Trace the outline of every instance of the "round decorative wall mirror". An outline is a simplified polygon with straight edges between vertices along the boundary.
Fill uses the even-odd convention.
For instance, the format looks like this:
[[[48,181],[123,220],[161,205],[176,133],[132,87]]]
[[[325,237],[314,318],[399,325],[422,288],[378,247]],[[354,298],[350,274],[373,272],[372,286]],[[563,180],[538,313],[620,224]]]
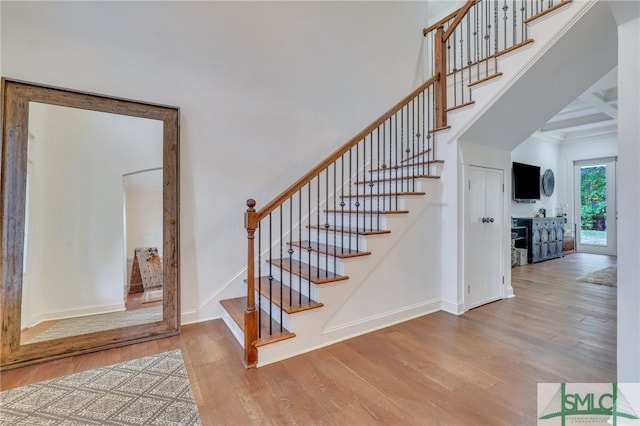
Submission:
[[[551,169],[547,169],[544,173],[542,177],[542,190],[544,195],[548,197],[552,195],[554,191],[555,181],[554,173]]]

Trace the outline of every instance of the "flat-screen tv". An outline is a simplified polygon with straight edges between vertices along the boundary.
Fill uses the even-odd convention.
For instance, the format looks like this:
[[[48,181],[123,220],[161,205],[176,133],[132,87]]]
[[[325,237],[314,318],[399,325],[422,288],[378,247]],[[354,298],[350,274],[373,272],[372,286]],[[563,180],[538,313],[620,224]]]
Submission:
[[[538,166],[515,162],[512,163],[513,185],[513,199],[516,201],[531,201],[540,199],[540,167]]]

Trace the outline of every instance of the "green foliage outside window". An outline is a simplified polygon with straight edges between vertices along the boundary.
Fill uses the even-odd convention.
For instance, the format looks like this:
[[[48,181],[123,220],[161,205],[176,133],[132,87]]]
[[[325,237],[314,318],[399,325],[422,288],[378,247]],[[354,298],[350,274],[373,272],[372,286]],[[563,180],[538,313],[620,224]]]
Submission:
[[[582,224],[581,229],[586,230],[605,230],[606,210],[607,201],[606,198],[606,166],[595,166],[593,167],[582,167],[580,171],[581,177],[581,214]]]

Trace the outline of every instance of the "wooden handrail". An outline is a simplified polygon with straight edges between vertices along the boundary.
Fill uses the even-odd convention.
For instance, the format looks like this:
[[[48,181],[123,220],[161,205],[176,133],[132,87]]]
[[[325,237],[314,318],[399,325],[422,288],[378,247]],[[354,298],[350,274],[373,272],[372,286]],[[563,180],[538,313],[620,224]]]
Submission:
[[[461,8],[458,11],[454,20],[448,27],[446,31],[443,36],[443,42],[446,42],[453,32],[457,27],[472,6],[475,5],[478,0],[467,0],[466,4]]]
[[[427,35],[431,30],[436,29],[436,33],[434,37],[434,71],[437,77],[435,84],[435,112],[436,128],[447,128],[447,86],[446,81],[447,77],[446,66],[446,52],[445,45],[448,39],[467,14],[471,7],[481,0],[467,0],[464,6],[463,6],[439,21],[435,24],[423,30],[423,35]],[[454,19],[444,31],[444,24],[452,19]]]
[[[324,160],[313,168],[260,210],[256,213],[258,222],[260,221],[284,202],[315,177],[343,155],[370,133],[380,126],[385,121],[406,105],[419,94],[435,83],[438,79],[440,75],[436,74],[426,81],[382,115],[371,124],[358,133]]]
[[[457,15],[463,8],[467,7],[467,4],[465,4],[440,20],[430,26],[423,29],[423,36],[425,36],[436,29],[441,26],[444,26],[445,23],[457,16]],[[474,0],[474,4],[480,1],[481,0]]]
[[[436,95],[440,101],[446,101],[446,73],[436,67],[435,75],[428,80],[351,139],[325,159],[256,213],[258,223],[264,218],[335,161],[366,136],[374,130],[417,95],[431,85],[436,84],[440,86],[440,90],[436,90]],[[426,35],[435,29],[442,29],[442,35],[438,41],[443,45],[469,11],[469,9],[481,0],[467,0],[464,5],[432,25],[423,29],[423,35]],[[446,103],[440,105],[441,113],[436,112],[436,118],[442,127],[446,127]],[[563,0],[562,2],[535,16],[537,18],[570,2],[573,0]],[[452,19],[453,21],[444,31],[444,24]],[[498,57],[497,54],[490,57]],[[438,101],[435,108],[438,109]],[[443,63],[440,68],[444,69]]]
[[[455,17],[462,7],[461,7],[435,23],[430,26],[423,29],[423,36],[425,36],[426,37],[429,33],[433,31],[439,27],[444,26],[444,24]]]

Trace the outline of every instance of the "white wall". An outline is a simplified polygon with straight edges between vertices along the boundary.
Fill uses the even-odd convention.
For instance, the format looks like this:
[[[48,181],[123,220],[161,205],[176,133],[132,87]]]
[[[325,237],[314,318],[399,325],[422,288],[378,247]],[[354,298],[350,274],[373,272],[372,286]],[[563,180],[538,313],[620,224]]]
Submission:
[[[407,229],[398,242],[384,259],[371,268],[366,279],[348,298],[325,326],[328,329],[344,327],[395,315],[398,316],[411,308],[423,314],[429,311],[431,304],[440,305],[440,274],[442,258],[435,248],[440,245],[441,207],[437,187],[429,185],[427,189],[429,205],[412,226]],[[412,267],[400,268],[396,266],[408,263]],[[408,220],[403,217],[399,220]]]
[[[162,217],[163,213],[162,170],[147,172],[156,175],[157,185],[155,188],[150,188],[133,184],[125,184],[126,226],[126,257],[132,259],[134,256],[134,249],[140,247],[154,247],[158,249],[160,256],[162,256],[163,244],[163,222]],[[129,179],[125,177],[124,181],[128,183]]]
[[[640,37],[640,20],[636,9],[635,19],[620,24],[618,28],[619,58],[618,74],[619,92],[618,107],[619,111],[618,142],[618,208],[619,212],[618,229],[618,305],[617,362],[619,382],[640,382],[640,298],[640,246],[638,242],[640,238],[640,198],[637,193],[640,186],[640,122],[640,83],[638,77],[640,73],[640,54],[638,48]]]
[[[547,216],[551,216],[555,215],[555,208],[559,205],[558,200],[558,187],[559,183],[562,179],[559,175],[559,149],[558,145],[535,136],[531,136],[515,148],[511,153],[511,161],[539,166],[541,175],[548,169],[554,172],[556,186],[553,193],[550,197],[545,196],[541,190],[541,198],[533,203],[518,203],[511,200],[511,216],[516,217],[532,217],[535,212],[542,208],[546,209]],[[511,167],[507,175],[511,181]],[[510,192],[507,199],[512,199],[512,193]]]
[[[246,235],[242,224],[247,198],[255,198],[259,209],[288,185],[417,86],[423,77],[422,30],[426,17],[426,2],[1,2],[3,74],[9,77],[181,107],[181,299],[184,322],[221,316],[218,300],[229,282],[240,285],[246,263]]]
[[[149,247],[157,248],[161,259],[163,250],[163,204],[162,181],[162,170],[150,172],[158,176],[157,188],[153,189],[128,185],[129,178],[124,178],[124,188],[125,194],[124,198],[125,208],[124,218],[125,224],[125,234],[126,244],[124,256],[126,263],[124,290],[123,298],[125,303],[131,287],[131,278],[136,248]]]
[[[122,175],[131,171],[161,166],[162,138],[162,122],[63,107],[30,103],[30,131],[36,139],[30,173],[28,251],[24,286],[29,297],[22,299],[30,318],[24,318],[23,326],[30,326],[43,320],[123,309],[124,255],[123,187]]]
[[[457,143],[447,144],[437,143],[437,156],[445,162],[441,178],[443,186],[442,196],[441,233],[442,233],[440,255],[442,260],[441,271],[441,287],[442,309],[450,313],[459,314],[463,312],[462,283],[460,279],[463,273],[463,245],[459,244],[459,239],[461,235],[461,228],[463,213],[462,207],[463,203],[460,197],[461,192],[457,191],[459,183],[463,178],[461,169],[458,165],[460,161]]]

